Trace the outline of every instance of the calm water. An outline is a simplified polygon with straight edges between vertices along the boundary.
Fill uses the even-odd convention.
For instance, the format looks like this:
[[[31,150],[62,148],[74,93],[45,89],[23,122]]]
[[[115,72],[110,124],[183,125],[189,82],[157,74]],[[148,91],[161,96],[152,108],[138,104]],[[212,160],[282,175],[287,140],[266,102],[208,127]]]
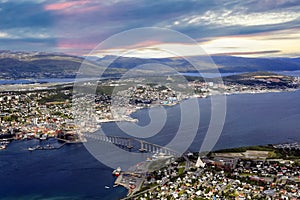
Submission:
[[[207,78],[225,77],[228,76],[237,75],[242,74],[247,72],[243,72],[241,73],[219,73],[221,74],[213,73],[200,73],[202,74],[196,73],[181,73],[182,75],[189,76],[197,76],[195,77],[201,76]],[[273,71],[273,73],[282,74],[282,75],[291,76],[299,77],[300,75],[300,70],[295,70],[297,71]]]
[[[107,189],[103,187],[113,185],[114,178],[111,174],[112,169],[106,167],[91,156],[81,144],[75,145],[66,145],[62,148],[58,150],[29,152],[25,149],[35,141],[18,141],[9,145],[8,149],[0,152],[0,199],[117,199],[127,194],[126,190],[120,187]],[[227,116],[225,125],[221,136],[215,148],[216,149],[234,147],[246,145],[253,145],[300,141],[300,91],[279,93],[234,95],[227,97]],[[163,145],[167,144],[176,134],[180,120],[180,107],[177,105],[172,107],[167,107],[166,111],[168,118],[164,128],[156,135],[146,140]],[[201,117],[199,131],[189,150],[198,151],[205,135],[210,117],[210,99],[199,99],[199,106],[201,110]],[[144,126],[148,124],[150,120],[147,108],[136,112],[132,115],[139,119],[138,125]],[[114,135],[124,135],[124,133],[117,127],[115,123],[107,123],[103,125],[103,130]]]
[[[270,93],[262,94],[244,94],[227,96],[227,110],[225,124],[221,135],[214,149],[218,149],[248,145],[252,145],[300,141],[300,90],[293,92]],[[156,135],[145,140],[162,145],[168,144],[176,135],[180,121],[180,105],[166,108],[168,116],[166,124],[162,130]],[[208,127],[211,117],[210,112],[211,106],[209,97],[205,99],[199,99],[200,117],[200,124],[197,135],[193,143],[189,148],[193,151],[199,151]],[[145,126],[150,122],[149,113],[147,109],[136,111],[132,116],[139,119],[139,126]],[[123,135],[123,131],[119,130],[115,123],[108,123],[103,125],[103,129],[108,133],[112,132],[115,134]],[[185,134],[189,135],[188,128]]]
[[[11,79],[4,79],[0,80],[0,84],[2,85],[9,84],[24,84],[41,83],[54,83],[58,82],[59,83],[70,82],[74,82],[75,79],[73,78],[60,78],[62,79],[54,78],[45,79],[47,78],[43,79],[15,79],[17,80]]]
[[[0,79],[0,85],[13,84],[25,84],[42,83],[66,83],[75,82],[75,78],[42,78],[40,79]],[[84,81],[97,80],[99,79],[93,78],[77,78],[76,81]]]
[[[275,73],[282,74],[282,75],[291,76],[300,77],[300,70],[295,70],[297,71],[275,71]]]
[[[43,78],[41,79],[15,79],[17,80],[11,79],[0,79],[0,85],[11,84],[23,84],[42,83],[64,83],[73,82],[75,81],[75,78]],[[213,78],[221,76],[222,77],[241,74],[243,73],[219,73],[221,74],[213,73],[201,73],[201,75],[198,73],[180,73],[181,75],[190,76],[201,76],[207,78]],[[274,71],[274,73],[276,73],[289,76],[300,76],[300,70],[296,71]],[[78,78],[80,79],[76,79],[78,81],[99,80],[95,78]]]
[[[13,200],[18,199],[22,200],[25,199],[65,199],[69,200],[84,199],[117,199],[127,194],[127,192],[123,187],[112,188],[115,178],[111,175],[112,170],[93,158],[86,150],[82,144],[66,145],[62,148],[57,150],[29,152],[26,148],[38,142],[31,139],[31,141],[18,141],[10,144],[7,150],[0,152],[0,199],[9,199]],[[110,189],[105,189],[105,185],[111,187]]]
[[[186,73],[180,73],[181,75],[188,76],[193,76],[198,77],[200,76],[206,78],[211,78],[222,77],[241,74],[243,73],[201,73],[201,74],[194,72],[188,72]]]

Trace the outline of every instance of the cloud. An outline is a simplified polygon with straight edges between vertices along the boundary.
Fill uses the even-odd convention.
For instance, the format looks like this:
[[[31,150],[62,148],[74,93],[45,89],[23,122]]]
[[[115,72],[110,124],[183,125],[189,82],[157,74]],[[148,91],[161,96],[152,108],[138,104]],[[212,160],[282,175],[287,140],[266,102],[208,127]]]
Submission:
[[[63,10],[71,8],[76,6],[80,6],[85,4],[89,1],[73,1],[69,2],[64,2],[58,3],[48,4],[44,6],[45,10]]]
[[[44,28],[38,28],[32,29],[27,27],[23,27],[21,28],[14,28],[6,29],[6,30],[8,34],[9,38],[16,39],[34,38],[37,39],[45,39],[53,37],[50,33],[48,29]]]
[[[245,1],[244,6],[249,8],[249,10],[256,11],[266,11],[282,9],[288,9],[292,8],[292,9],[298,6],[300,6],[300,4],[299,0],[252,0],[249,1]]]
[[[283,55],[299,55],[300,49],[298,44],[300,43],[300,33],[299,29],[289,29],[291,30],[277,31],[263,33],[244,35],[227,36],[217,37],[212,37],[205,41],[200,42],[197,44],[192,44],[180,42],[176,43],[170,43],[164,40],[158,41],[151,41],[129,46],[118,46],[114,48],[101,49],[101,51],[95,51],[93,52],[95,56],[114,55],[123,55],[131,57],[133,56],[146,58],[151,57],[159,58],[164,57],[174,57],[176,55],[166,51],[163,49],[172,49],[172,52],[180,52],[182,56],[190,56],[205,55],[205,53],[212,55],[232,55],[248,57],[257,57],[259,56],[276,57]],[[204,51],[199,53],[199,45]]]
[[[224,55],[240,56],[242,56],[240,55],[245,56],[256,55],[254,56],[261,54],[265,55],[268,54],[280,53],[282,51],[278,50],[269,50],[267,51],[256,51],[248,52],[250,51],[242,52],[230,52],[222,53],[210,54],[213,55],[219,55],[217,56]]]
[[[44,48],[43,52],[44,51],[52,49],[55,45],[55,36],[52,35],[52,30],[54,21],[51,13],[43,9],[43,1],[39,0],[35,1],[17,0],[12,0],[10,1],[0,1],[0,30],[1,48],[11,50],[35,50],[37,49],[42,50],[42,46]]]
[[[66,39],[74,43],[83,42],[90,43],[94,42],[95,46],[100,42],[106,39],[114,34],[134,28],[157,26],[158,22],[163,21],[177,17],[193,11],[197,6],[197,10],[204,9],[212,4],[212,0],[205,0],[200,2],[194,1],[190,1],[168,0],[159,2],[157,1],[144,0],[138,1],[127,0],[123,1],[91,1],[87,4],[80,6],[80,9],[85,9],[99,6],[99,9],[92,9],[84,13],[75,12],[75,8],[70,9],[70,10],[74,9],[74,12],[69,12],[65,11],[59,12],[55,12],[55,18],[57,19],[56,26],[57,35],[60,35],[59,40],[65,41]]]
[[[158,26],[174,29],[184,33],[194,38],[205,40],[206,38],[224,36],[262,33],[266,32],[289,29],[296,27],[300,27],[300,6],[296,5],[296,1],[288,3],[283,3],[281,4],[278,2],[276,7],[271,7],[270,3],[267,4],[260,0],[251,0],[247,1],[237,0],[230,1],[224,0],[216,0],[211,6],[206,6],[204,10],[200,9],[200,11],[194,10],[170,19],[161,21],[156,24]]]
[[[7,1],[9,2],[0,3],[0,6],[2,10],[0,12],[0,30],[11,28],[14,28],[29,27],[33,29],[36,27],[48,27],[52,25],[53,23],[52,17],[50,12],[45,12],[43,8],[43,5],[32,2],[22,1]]]
[[[48,4],[47,3],[44,7],[44,9],[50,11],[59,12],[63,14],[72,15],[74,15],[75,12],[77,16],[79,14],[88,13],[94,11],[98,11],[98,13],[101,9],[101,7],[97,4],[90,0],[76,0],[74,1],[64,2],[60,2]]]
[[[45,39],[27,38],[19,38],[15,39],[7,38],[0,38],[1,49],[9,50],[22,51],[45,51],[52,52],[50,51],[55,51],[58,49],[55,49],[56,43],[55,39],[49,38]]]
[[[0,48],[17,48],[22,45],[28,45],[28,49],[34,48],[34,43],[39,50],[43,45],[46,50],[55,48],[60,51],[82,54],[87,53],[100,42],[115,34],[134,28],[153,26],[171,28],[196,39],[200,42],[210,40],[215,42],[217,38],[234,36],[238,38],[244,36],[263,34],[267,35],[273,31],[284,30],[290,30],[296,27],[300,27],[300,0],[294,0],[212,0],[166,0],[162,1],[142,0],[111,0],[107,1],[85,0],[54,0],[50,1],[42,0],[0,0],[0,39],[9,41],[11,45],[6,42],[2,43]],[[166,42],[166,38],[150,38],[148,43],[142,41],[135,44],[127,44],[125,41],[122,50],[125,46],[138,48],[146,44],[152,47]],[[287,52],[286,45],[283,41],[283,35],[276,39],[272,39],[272,46],[277,40],[279,45],[283,45],[283,51],[277,53]],[[285,40],[291,46],[292,41],[298,41],[297,37],[288,33]],[[251,52],[257,52],[262,46],[251,47],[246,51]],[[264,52],[282,49],[277,45],[269,49],[260,50]],[[265,40],[269,42],[270,38],[258,37],[254,40]],[[222,47],[227,49],[230,44]],[[41,44],[44,39],[45,45]]]
[[[4,32],[0,32],[0,38],[9,38],[9,34],[8,34]]]
[[[79,42],[75,43],[70,41],[61,41],[57,43],[57,48],[61,49],[68,50],[80,49],[81,51],[85,50],[89,50],[95,48],[95,45],[93,43]]]
[[[195,15],[183,18],[182,20],[174,22],[174,25],[184,23],[190,25],[210,25],[233,26],[254,26],[269,25],[280,24],[290,22],[295,20],[300,17],[300,12],[271,12],[249,13],[236,13],[232,11],[228,10],[224,10],[222,11],[208,11],[203,15]]]
[[[290,30],[276,31],[254,34],[245,35],[227,36],[212,38],[208,42],[200,43],[203,47],[208,53],[213,54],[235,53],[235,55],[245,55],[255,57],[259,55],[247,53],[249,52],[261,52],[261,56],[264,52],[264,56],[272,56],[289,55],[293,55],[300,54],[300,48],[298,44],[300,43],[300,34],[299,29],[288,29]],[[233,53],[231,49],[235,49]],[[240,52],[240,54],[237,53]]]

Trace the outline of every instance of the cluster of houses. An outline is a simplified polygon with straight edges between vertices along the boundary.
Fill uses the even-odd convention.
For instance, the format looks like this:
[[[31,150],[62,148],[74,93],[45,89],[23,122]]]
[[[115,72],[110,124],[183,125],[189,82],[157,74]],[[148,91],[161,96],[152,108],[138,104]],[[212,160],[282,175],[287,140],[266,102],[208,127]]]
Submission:
[[[293,149],[296,150],[300,150],[300,142],[292,142],[294,143],[290,143],[280,144],[274,145],[273,144],[274,148],[283,149],[291,149],[289,150]]]
[[[300,77],[294,77],[288,80],[283,76],[277,75],[279,76],[253,76],[241,78],[233,81],[229,81],[225,79],[223,83],[215,82],[205,82],[197,80],[189,82],[189,86],[196,88],[194,93],[201,97],[205,97],[211,95],[215,93],[231,94],[246,93],[263,93],[271,91],[283,91],[298,88],[300,84]]]
[[[0,97],[0,138],[23,139],[34,138],[45,139],[49,137],[54,137],[62,131],[75,131],[76,127],[74,124],[74,112],[77,118],[83,124],[79,126],[87,129],[81,131],[94,131],[99,127],[99,123],[109,121],[125,120],[130,121],[134,119],[127,117],[138,108],[150,106],[150,104],[156,103],[165,105],[178,103],[180,97],[174,91],[169,88],[158,85],[153,85],[141,84],[118,92],[115,94],[84,95],[73,98],[72,103],[70,98],[64,99],[61,97],[71,97],[71,90],[54,90],[17,92],[1,92]],[[112,107],[122,108],[126,111],[120,114],[113,112]],[[91,106],[85,103],[92,99]],[[91,107],[95,110],[85,110]],[[118,105],[113,104],[117,101]]]
[[[131,87],[126,90],[120,91],[118,91],[114,97],[116,101],[124,104],[125,105],[129,103],[131,105],[145,107],[150,106],[150,104],[155,104],[172,105],[177,103],[184,98],[186,98],[187,97],[177,91],[175,91],[171,88],[166,86],[156,85],[139,84]]]
[[[0,98],[0,139],[28,139],[30,138],[47,139],[47,137],[54,137],[63,130],[70,130],[75,127],[72,122],[72,115],[70,107],[70,102],[66,101],[62,102],[39,102],[44,98],[46,98],[52,95],[56,95],[56,92],[42,91],[38,91],[36,92],[29,92],[25,94],[14,92],[6,93],[1,93]]]
[[[184,164],[175,165],[173,164],[159,171],[146,183],[152,185],[152,187],[139,195],[137,199],[145,200],[148,199],[220,199],[236,199],[240,200],[249,199],[280,199],[295,200],[299,198],[300,194],[300,168],[299,161],[285,160],[263,160],[232,158],[233,159],[219,157],[210,159],[204,157],[202,160],[205,165],[191,165],[191,167],[183,171],[180,166],[184,168]]]

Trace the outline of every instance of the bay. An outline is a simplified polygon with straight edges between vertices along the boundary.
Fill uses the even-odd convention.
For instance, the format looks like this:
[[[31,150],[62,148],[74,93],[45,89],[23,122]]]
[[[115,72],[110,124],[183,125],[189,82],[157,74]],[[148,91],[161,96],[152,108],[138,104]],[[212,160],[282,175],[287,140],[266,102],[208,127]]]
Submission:
[[[30,152],[25,149],[37,141],[32,140],[30,141],[16,141],[10,144],[6,150],[0,151],[0,199],[118,199],[125,196],[127,192],[124,188],[120,187],[112,188],[115,178],[111,175],[112,169],[102,164],[91,155],[89,153],[82,144],[66,145],[60,149],[48,151],[38,151]],[[293,92],[288,92],[257,94],[243,94],[227,96],[227,111],[225,124],[221,135],[214,148],[215,149],[229,148],[242,146],[272,144],[290,142],[300,141],[300,100],[300,90]],[[180,105],[176,105],[171,107],[164,107],[167,115],[167,120],[161,131],[152,137],[142,139],[161,145],[167,145],[176,135],[180,122]],[[211,107],[210,98],[198,99],[201,117],[198,132],[189,149],[191,151],[199,151],[206,133],[210,118]],[[150,123],[149,109],[141,109],[132,114],[132,117],[139,118],[138,125],[143,127]],[[101,126],[106,134],[128,136],[128,133],[123,132],[117,125],[117,123],[106,123]],[[127,122],[121,122],[126,126],[133,125]],[[189,134],[187,129],[185,134]],[[109,185],[109,189],[104,188]]]

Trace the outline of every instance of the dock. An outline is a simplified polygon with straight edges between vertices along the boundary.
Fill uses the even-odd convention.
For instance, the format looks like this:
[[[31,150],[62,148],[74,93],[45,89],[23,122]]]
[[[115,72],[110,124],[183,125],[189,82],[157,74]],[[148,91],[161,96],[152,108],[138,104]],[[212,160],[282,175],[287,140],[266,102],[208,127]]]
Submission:
[[[83,143],[87,141],[84,139],[72,140],[68,140],[59,138],[55,138],[60,142],[63,142],[69,144]]]
[[[139,191],[140,191],[141,188],[145,179],[145,175],[143,174],[136,173],[130,172],[121,172],[121,173],[116,180],[114,184],[114,187],[119,185],[124,187],[129,190],[127,196],[130,196]]]

